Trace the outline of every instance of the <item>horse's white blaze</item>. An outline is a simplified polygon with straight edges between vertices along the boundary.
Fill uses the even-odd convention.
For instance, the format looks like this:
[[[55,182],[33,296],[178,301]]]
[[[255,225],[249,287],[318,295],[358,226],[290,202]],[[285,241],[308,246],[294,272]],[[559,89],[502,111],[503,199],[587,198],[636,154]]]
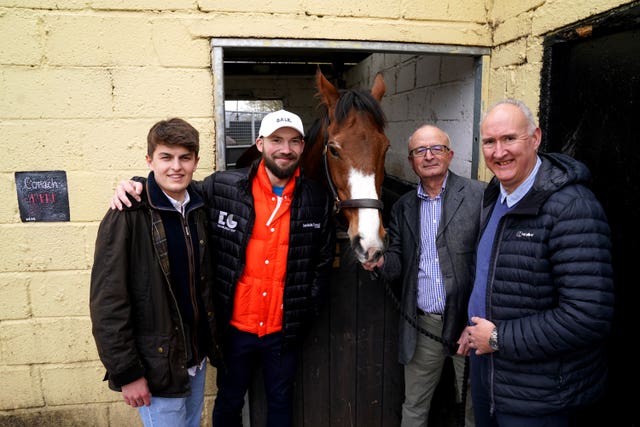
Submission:
[[[367,255],[370,249],[379,250],[383,249],[383,243],[378,234],[380,223],[379,210],[372,208],[358,208],[358,229],[361,240],[361,245]],[[378,199],[375,186],[375,177],[373,174],[367,175],[352,169],[349,174],[349,186],[351,194],[351,199]]]

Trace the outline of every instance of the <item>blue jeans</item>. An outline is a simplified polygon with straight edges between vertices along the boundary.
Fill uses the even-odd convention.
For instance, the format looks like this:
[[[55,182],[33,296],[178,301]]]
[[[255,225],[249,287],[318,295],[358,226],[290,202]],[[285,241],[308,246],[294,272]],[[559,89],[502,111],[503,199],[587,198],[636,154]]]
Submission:
[[[541,416],[529,415],[518,415],[502,413],[497,410],[492,414],[491,411],[492,401],[490,393],[490,355],[484,355],[476,356],[473,349],[470,354],[470,379],[472,384],[471,391],[476,427],[567,427],[569,424],[569,416],[566,412]]]
[[[202,369],[197,369],[195,376],[190,376],[191,392],[191,396],[180,398],[166,398],[151,396],[151,406],[142,406],[137,408],[141,419],[145,427],[200,427],[202,410],[203,406],[207,361],[203,365]]]
[[[242,425],[241,412],[244,402],[244,397],[249,387],[255,370],[258,366],[262,366],[267,402],[267,427],[288,427],[292,425],[292,415],[293,383],[295,375],[297,358],[296,351],[292,350],[282,353],[282,333],[275,333],[260,337],[254,334],[243,332],[232,327],[225,351],[224,359],[226,369],[217,369],[217,381],[218,391],[213,410],[213,426],[218,427],[238,427]]]

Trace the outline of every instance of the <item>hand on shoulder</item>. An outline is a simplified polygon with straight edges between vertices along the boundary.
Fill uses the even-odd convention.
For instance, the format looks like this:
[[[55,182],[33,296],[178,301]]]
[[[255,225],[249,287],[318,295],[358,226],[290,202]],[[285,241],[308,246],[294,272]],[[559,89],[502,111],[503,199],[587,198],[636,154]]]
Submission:
[[[143,187],[142,183],[131,180],[124,181],[121,181],[114,193],[110,201],[110,208],[113,210],[122,210],[126,207],[132,207],[132,202],[129,196],[130,195],[132,199],[138,202],[141,200],[140,196]]]

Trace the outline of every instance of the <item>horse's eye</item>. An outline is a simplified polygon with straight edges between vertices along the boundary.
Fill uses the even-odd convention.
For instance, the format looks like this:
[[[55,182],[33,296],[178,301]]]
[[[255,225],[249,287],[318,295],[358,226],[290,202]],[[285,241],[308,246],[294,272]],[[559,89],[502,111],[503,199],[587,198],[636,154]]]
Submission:
[[[338,150],[334,147],[333,146],[329,146],[328,149],[331,155],[337,158],[341,157],[339,155],[339,154]]]

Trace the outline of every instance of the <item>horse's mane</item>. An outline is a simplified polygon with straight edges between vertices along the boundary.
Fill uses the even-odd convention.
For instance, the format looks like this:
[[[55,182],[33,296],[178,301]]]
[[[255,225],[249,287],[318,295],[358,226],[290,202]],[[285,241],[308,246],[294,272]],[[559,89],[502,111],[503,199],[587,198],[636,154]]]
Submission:
[[[353,109],[359,112],[369,113],[372,117],[374,122],[382,132],[386,125],[386,117],[379,103],[368,91],[360,90],[339,90],[340,96],[335,108],[335,118],[338,124],[341,124],[348,116]],[[305,140],[309,145],[309,148],[314,145],[328,122],[328,107],[324,104],[318,105],[319,115],[314,121],[308,130]]]
[[[336,105],[334,114],[337,122],[339,124],[348,117],[349,113],[354,109],[359,112],[369,113],[372,117],[374,122],[379,128],[381,132],[386,125],[386,117],[378,101],[373,97],[369,91],[359,90],[341,90],[339,99]]]

